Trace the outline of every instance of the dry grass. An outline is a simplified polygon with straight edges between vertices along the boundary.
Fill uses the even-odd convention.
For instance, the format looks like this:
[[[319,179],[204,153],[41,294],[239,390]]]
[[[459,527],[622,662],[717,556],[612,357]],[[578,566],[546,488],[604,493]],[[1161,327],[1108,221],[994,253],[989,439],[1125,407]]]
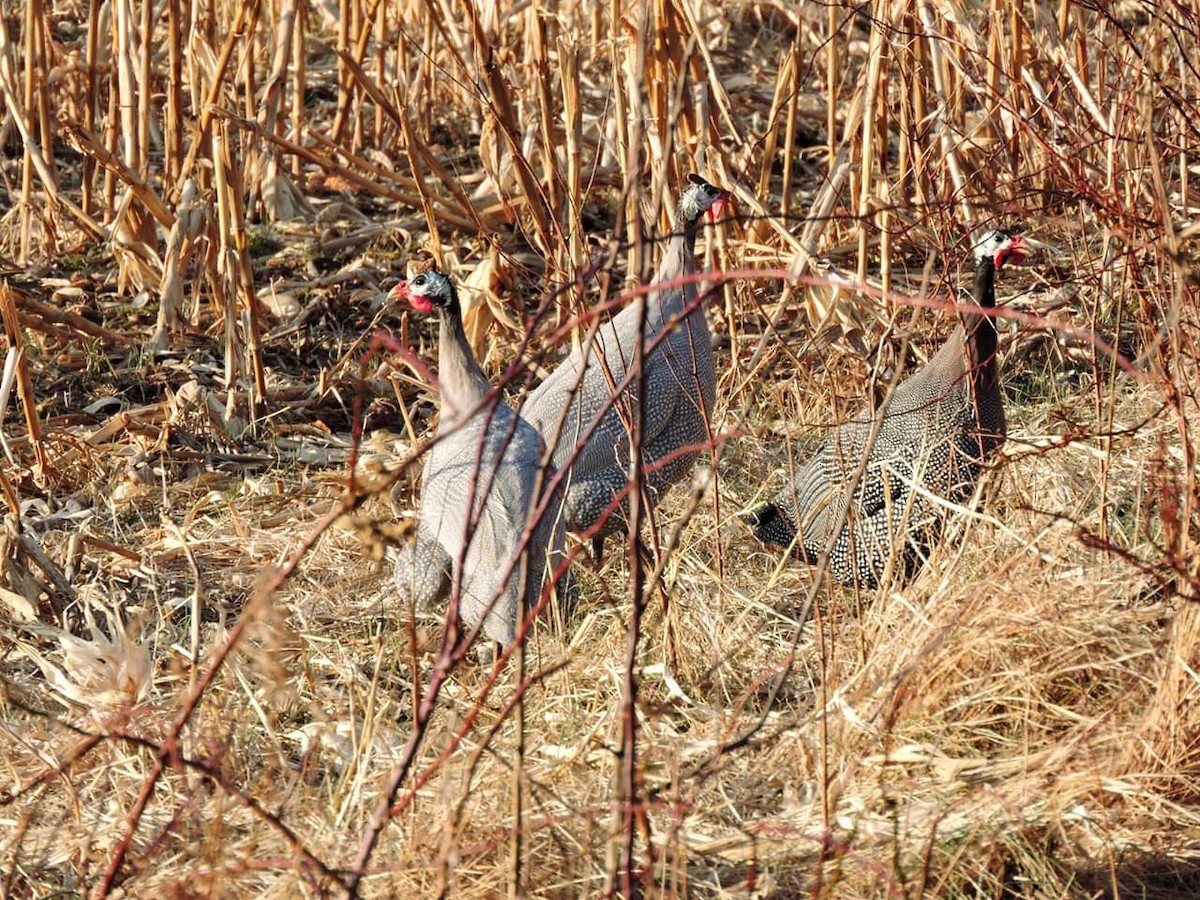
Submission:
[[[865,7],[662,0],[636,5],[447,3],[76,5],[35,0],[0,22],[5,251],[2,493],[9,513],[0,540],[0,891],[9,896],[585,895],[897,897],[1192,897],[1200,893],[1200,571],[1197,561],[1197,177],[1198,11],[1194,5],[879,2]],[[708,232],[708,263],[729,273],[709,311],[720,343],[716,464],[658,511],[663,567],[635,645],[637,779],[623,778],[617,752],[628,737],[629,570],[616,553],[599,573],[580,567],[581,605],[561,630],[540,622],[517,664],[447,666],[438,621],[413,620],[374,562],[414,493],[395,465],[421,444],[433,409],[419,376],[371,340],[382,325],[431,359],[433,336],[382,307],[382,282],[429,254],[468,285],[468,330],[490,373],[499,376],[521,346],[545,369],[597,299],[651,272],[681,177],[693,168],[734,191],[739,218]],[[937,348],[972,227],[1017,222],[1050,247],[1004,279],[1003,362],[1012,427],[1003,459],[915,582],[869,594],[829,589],[755,544],[736,517],[777,488],[820,431],[862,402],[870,381]],[[372,814],[403,761],[390,815],[372,846]]]

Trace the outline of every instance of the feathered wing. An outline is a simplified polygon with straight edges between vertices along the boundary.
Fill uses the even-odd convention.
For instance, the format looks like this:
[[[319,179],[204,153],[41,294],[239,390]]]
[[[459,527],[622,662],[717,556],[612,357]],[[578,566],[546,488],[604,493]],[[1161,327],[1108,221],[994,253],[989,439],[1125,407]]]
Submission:
[[[697,323],[690,317],[674,324],[675,330],[655,346],[644,358],[642,377],[621,394],[592,431],[571,465],[571,484],[589,492],[597,490],[609,495],[625,486],[629,464],[627,423],[639,388],[645,395],[640,441],[648,466],[686,447],[699,447],[707,438],[706,420],[712,408],[712,355],[707,333],[696,334]],[[567,407],[556,451],[556,464],[564,464],[626,374],[626,361],[631,360],[633,340],[616,340],[613,336],[628,333],[627,323],[637,324],[631,308],[616,318],[606,336],[609,351],[604,358],[611,380],[598,360],[589,364],[576,396],[568,403],[566,395],[578,376],[580,360],[573,356],[555,371],[530,398],[526,416],[543,433],[553,437],[553,428],[563,408]],[[664,488],[678,479],[694,460],[697,450],[683,454],[662,467],[652,481]],[[597,480],[603,484],[585,486]]]
[[[871,587],[885,570],[892,551],[893,541],[926,513],[927,501],[913,488],[915,472],[903,452],[880,454],[873,452],[852,494],[847,491],[859,466],[870,430],[869,425],[854,422],[835,433],[796,474],[795,482],[775,497],[776,514],[785,509],[784,518],[799,531],[794,554],[814,564],[826,549],[830,550],[832,575],[839,581]]]
[[[703,317],[691,316],[678,323],[675,330],[661,343],[649,360],[643,383],[647,398],[655,402],[646,402],[642,436],[644,446],[658,445],[665,437],[680,447],[706,438],[705,422],[710,417],[715,391],[715,366],[711,349],[711,343]],[[671,403],[658,402],[658,398],[671,397]]]
[[[610,409],[589,435],[592,423],[611,395],[613,386],[619,385],[626,375],[625,361],[632,355],[632,340],[627,347],[621,318],[631,310],[627,310],[598,330],[592,344],[572,352],[530,395],[520,413],[548,442],[554,443],[553,458],[554,466],[562,468],[575,452],[576,445],[583,441],[572,465],[573,474],[584,477],[611,464],[601,448],[612,445],[623,432],[619,417]],[[556,435],[555,430],[561,420],[561,427]]]
[[[556,438],[554,453],[556,464],[566,442],[573,418],[571,410],[567,410],[565,417],[563,408],[570,400],[571,387],[579,380],[580,359],[572,352],[535,388],[529,394],[520,410],[520,415],[534,427],[549,442]],[[562,435],[554,435],[553,431],[561,416],[563,420]],[[580,381],[578,390],[583,390],[584,382]]]
[[[978,440],[969,440],[977,448],[973,454],[962,453],[974,419],[965,378],[945,378],[947,364],[927,366],[898,387],[882,413],[867,408],[832,433],[796,476],[793,489],[785,489],[775,500],[797,519],[804,557],[812,562],[829,546],[834,559],[835,577],[842,582],[874,586],[895,553],[906,567],[912,556],[924,552],[938,517],[938,502],[931,495],[955,501],[961,493],[959,486],[972,484],[978,471]],[[846,492],[865,455],[868,461],[848,501]],[[952,339],[942,351],[948,357],[962,348]],[[871,442],[872,421],[882,415],[875,441]],[[834,532],[845,508],[845,527]]]
[[[550,494],[544,513],[538,514],[550,485],[551,471],[543,473],[537,465],[524,464],[515,468],[517,478],[505,482],[503,494],[503,517],[495,519],[495,524],[506,529],[511,539],[501,564],[506,569],[510,560],[516,560],[513,570],[512,583],[515,598],[519,593],[528,609],[538,601],[544,581],[565,558],[561,488]],[[522,419],[519,423],[520,449],[514,452],[524,460],[539,460],[545,452],[545,445],[538,431]],[[525,556],[527,566],[523,592],[519,591],[521,580],[521,560],[517,558],[522,537],[528,529],[530,534]],[[512,619],[515,626],[516,610],[514,602]]]
[[[590,441],[571,472],[567,492],[566,507],[568,521],[590,527],[596,517],[627,489],[629,482],[629,436],[620,417],[610,416],[602,423],[603,429],[597,429],[598,439]],[[650,407],[654,407],[656,417],[670,419],[674,414],[680,399],[673,393],[655,393],[651,379],[645,382],[649,397],[657,397],[655,404],[645,403],[646,418],[643,422],[641,458],[651,467],[663,455],[654,443],[663,431],[650,421]],[[623,500],[601,530],[601,534],[611,533],[623,519],[627,500]],[[653,469],[647,475],[647,481],[655,491],[664,486],[664,469]],[[668,466],[678,467],[682,461],[674,459]],[[618,402],[632,401],[631,394]],[[628,415],[630,410],[624,409],[622,415]]]
[[[464,553],[460,613],[468,628],[482,621],[484,633],[493,640],[506,644],[511,643],[516,635],[519,571],[514,567],[510,578],[503,577],[511,563],[517,535],[524,526],[524,520],[514,521],[503,498],[494,490],[488,496],[478,516],[475,527]]]

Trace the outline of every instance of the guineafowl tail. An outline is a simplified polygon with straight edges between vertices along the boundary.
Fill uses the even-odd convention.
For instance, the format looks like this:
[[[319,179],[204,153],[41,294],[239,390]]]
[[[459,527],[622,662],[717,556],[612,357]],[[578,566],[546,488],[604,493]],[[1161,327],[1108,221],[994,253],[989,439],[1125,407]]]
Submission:
[[[791,545],[796,535],[795,529],[776,503],[768,502],[746,515],[744,520],[751,529],[758,540],[764,543],[784,547]]]

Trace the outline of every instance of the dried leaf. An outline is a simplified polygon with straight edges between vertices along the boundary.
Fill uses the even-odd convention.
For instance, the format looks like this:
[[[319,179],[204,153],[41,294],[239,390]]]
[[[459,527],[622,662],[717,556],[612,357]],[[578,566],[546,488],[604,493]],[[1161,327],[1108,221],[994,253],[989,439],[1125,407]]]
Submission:
[[[498,322],[510,335],[520,333],[521,325],[499,293],[506,279],[508,265],[494,249],[470,274],[464,281],[460,295],[464,303],[464,330],[478,358],[485,361],[495,342],[492,327]]]

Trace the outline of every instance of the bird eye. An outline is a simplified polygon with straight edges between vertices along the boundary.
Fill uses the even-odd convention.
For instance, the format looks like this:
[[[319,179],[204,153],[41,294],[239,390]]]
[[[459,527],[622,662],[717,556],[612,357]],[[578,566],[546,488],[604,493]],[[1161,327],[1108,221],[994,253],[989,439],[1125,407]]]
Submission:
[[[416,277],[413,281],[414,285],[422,286],[426,283],[427,279],[426,275],[423,274]]]

